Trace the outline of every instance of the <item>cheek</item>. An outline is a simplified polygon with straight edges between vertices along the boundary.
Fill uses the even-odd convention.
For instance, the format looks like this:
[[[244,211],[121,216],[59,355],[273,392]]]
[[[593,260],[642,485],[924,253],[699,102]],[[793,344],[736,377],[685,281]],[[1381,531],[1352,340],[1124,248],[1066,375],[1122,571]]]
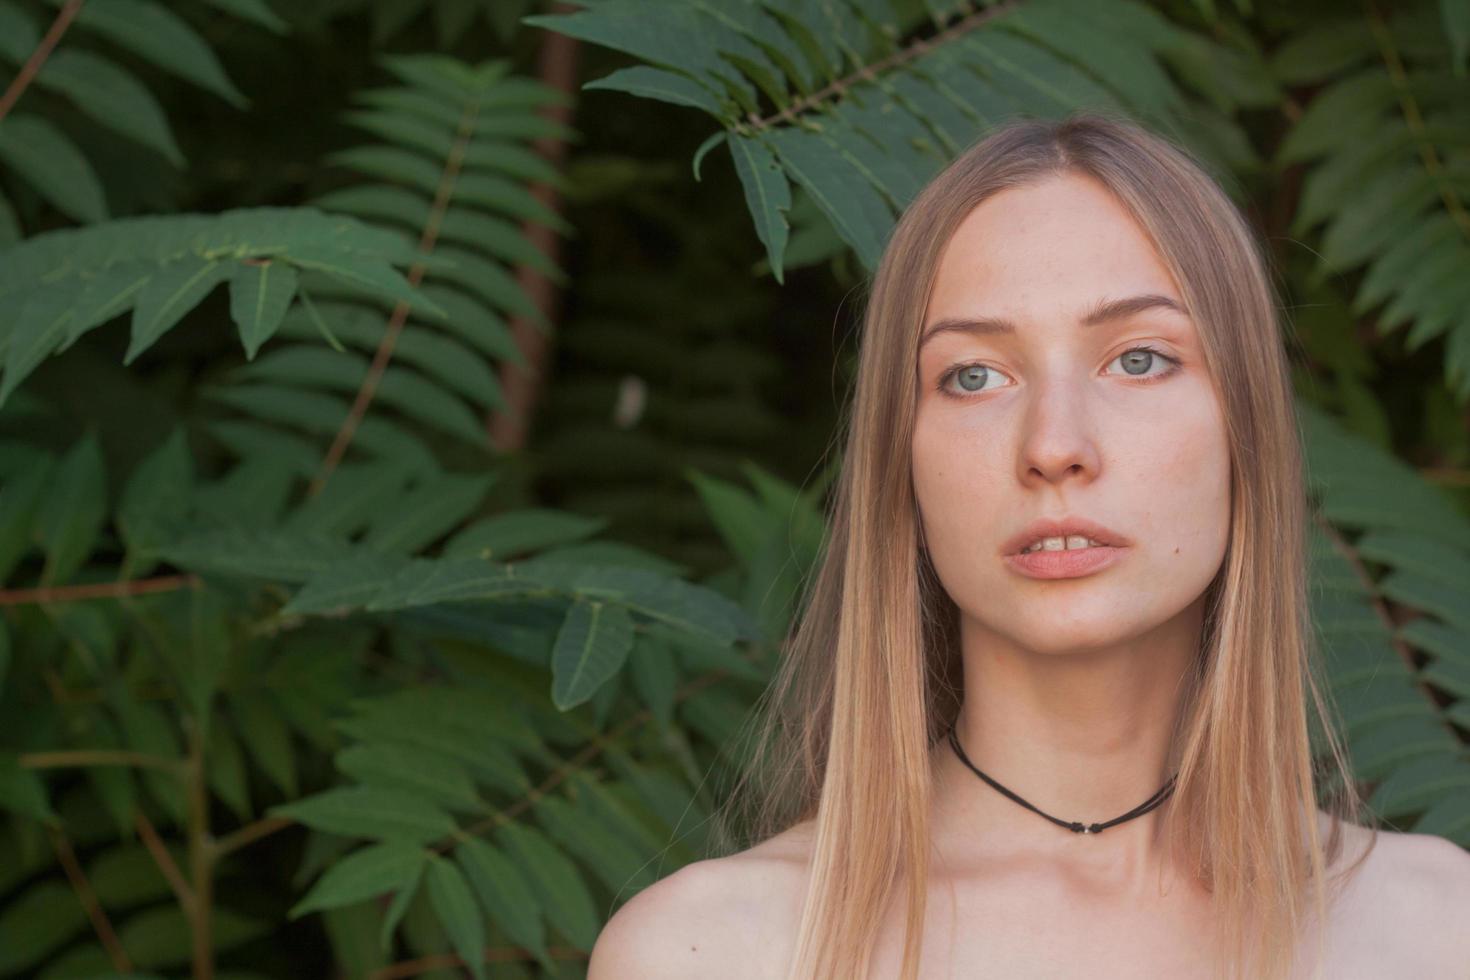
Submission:
[[[1156,488],[1150,495],[1149,523],[1158,540],[1170,543],[1163,557],[1215,563],[1222,554],[1229,530],[1231,465],[1223,418],[1213,405],[1194,404],[1192,411],[1185,408],[1168,416],[1168,424],[1155,429],[1157,436],[1135,476],[1141,485]]]

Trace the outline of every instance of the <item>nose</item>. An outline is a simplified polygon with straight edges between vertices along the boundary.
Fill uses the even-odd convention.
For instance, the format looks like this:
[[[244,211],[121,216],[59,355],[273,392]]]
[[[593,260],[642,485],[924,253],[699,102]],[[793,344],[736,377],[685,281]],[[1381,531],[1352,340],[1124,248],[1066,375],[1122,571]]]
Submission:
[[[1075,377],[1058,377],[1033,385],[1032,399],[1025,411],[1017,462],[1021,483],[1038,487],[1071,479],[1090,481],[1099,474],[1100,457],[1084,385]]]

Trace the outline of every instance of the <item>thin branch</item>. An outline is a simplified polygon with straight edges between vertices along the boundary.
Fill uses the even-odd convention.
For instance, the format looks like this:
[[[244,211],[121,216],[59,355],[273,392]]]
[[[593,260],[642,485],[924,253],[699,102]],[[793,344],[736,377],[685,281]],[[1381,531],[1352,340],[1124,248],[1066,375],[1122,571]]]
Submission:
[[[1414,138],[1426,171],[1433,179],[1445,208],[1466,237],[1470,237],[1470,215],[1446,177],[1435,147],[1425,134],[1425,125],[1410,89],[1405,70],[1391,35],[1374,0],[1365,0],[1366,16],[1399,99],[1400,107],[1408,127]]]
[[[132,964],[95,892],[77,859],[68,837],[61,829],[53,828],[51,832],[51,841],[62,867],[90,921],[116,972],[120,974],[132,974]]]
[[[525,447],[535,408],[546,380],[551,331],[527,316],[517,314],[508,325],[522,363],[503,360],[498,373],[504,404],[489,414],[485,422],[488,436],[497,453],[514,453]],[[538,115],[562,126],[570,127],[578,103],[578,65],[581,42],[567,33],[545,31],[538,56],[537,77],[549,89],[566,94],[569,98],[540,107]],[[543,270],[529,263],[521,263],[516,271],[516,285],[549,324],[557,317],[560,296],[557,284]],[[526,219],[520,228],[529,245],[545,256],[552,268],[558,266],[562,244],[560,232],[538,220]],[[536,139],[532,148],[553,170],[563,171],[568,141],[554,134]],[[551,214],[562,212],[560,188],[540,181],[529,188],[531,195]],[[572,13],[577,8],[557,3],[552,13]]]
[[[190,917],[192,937],[192,980],[213,980],[215,964],[212,934],[213,868],[213,855],[210,834],[208,788],[206,784],[204,757],[204,736],[196,722],[191,726],[189,742],[188,803],[189,809],[188,854],[193,885],[193,913]]]
[[[0,98],[0,120],[4,119],[37,74],[83,5],[84,0],[67,0],[36,48]]]
[[[135,813],[135,823],[140,836],[161,872],[167,880],[187,918],[192,919],[195,902],[194,893],[151,822],[140,808]]]
[[[212,846],[213,856],[215,860],[288,827],[294,825],[294,821],[283,817],[264,817],[244,826],[218,839]]]
[[[397,340],[407,319],[410,308],[408,302],[400,301],[394,308],[371,365],[357,393],[348,415],[339,429],[307,493],[313,496],[320,491],[347,451],[357,429],[373,400],[378,385],[393,355]],[[418,247],[420,253],[427,254],[433,250],[469,145],[472,139],[479,106],[476,100],[466,105],[459,123],[455,141],[449,153]],[[425,274],[425,264],[420,261],[412,266],[407,277],[410,284],[417,287]]]
[[[1365,592],[1370,598],[1370,604],[1389,634],[1392,647],[1407,667],[1421,693],[1431,704],[1435,704],[1433,692],[1421,676],[1413,658],[1413,648],[1397,636],[1399,624],[1395,622],[1382,598],[1377,584],[1364,566],[1356,551],[1342,536],[1333,525],[1319,513],[1314,516],[1314,520],[1328,541],[1350,566]],[[1445,720],[1445,726],[1453,732],[1449,722]]]
[[[22,768],[39,769],[102,766],[122,766],[160,769],[177,774],[181,773],[184,764],[181,760],[124,750],[100,749],[82,749],[27,753],[20,755],[17,760]]]
[[[43,587],[27,589],[0,590],[0,607],[29,604],[52,604],[102,598],[126,598],[143,594],[166,592],[200,587],[202,581],[192,573],[136,580],[54,587]]]
[[[604,733],[595,734],[579,751],[550,773],[540,784],[510,806],[458,832],[455,836],[436,845],[435,850],[440,853],[450,850],[463,838],[478,836],[495,827],[511,821],[549,793],[572,773],[585,767],[606,745],[653,718],[653,712],[646,708],[631,715],[615,727]],[[695,678],[676,690],[674,698],[676,703],[709,686],[726,676],[728,672],[720,667]]]
[[[953,40],[978,28],[989,21],[1008,13],[1018,5],[1013,1],[979,10],[963,18],[929,39],[916,38],[900,49],[872,64],[861,66],[857,71],[828,85],[815,93],[798,99],[782,110],[762,119],[751,113],[747,120],[753,129],[760,130],[781,123],[794,123],[800,114],[828,100],[841,95],[854,85],[864,81],[876,81],[877,75],[901,66]]]

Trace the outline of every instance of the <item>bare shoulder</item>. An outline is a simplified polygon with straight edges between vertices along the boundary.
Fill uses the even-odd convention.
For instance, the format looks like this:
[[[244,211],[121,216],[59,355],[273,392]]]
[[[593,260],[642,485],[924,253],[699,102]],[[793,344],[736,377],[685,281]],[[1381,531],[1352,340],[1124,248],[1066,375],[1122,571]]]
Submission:
[[[789,925],[792,906],[798,909],[802,897],[798,890],[801,830],[795,827],[738,854],[692,862],[642,890],[620,908],[604,926],[592,950],[586,980],[660,980],[696,976],[717,980],[723,978],[777,977],[783,964],[779,928],[783,922]]]
[[[1470,913],[1470,852],[1447,838],[1425,833],[1406,833],[1380,829],[1358,876],[1362,879],[1355,888],[1360,898],[1348,907],[1357,911],[1348,913],[1358,928],[1382,932],[1394,938],[1399,964],[1407,968],[1411,963],[1417,976],[1461,976],[1470,960],[1470,937],[1463,925]],[[1373,833],[1368,829],[1348,824],[1350,851],[1354,842],[1365,842]]]
[[[1415,924],[1414,933],[1427,965],[1437,965],[1449,977],[1453,971],[1463,971],[1470,962],[1470,933],[1465,930],[1464,923],[1470,916],[1470,852],[1447,838],[1423,833],[1380,832],[1383,852],[1377,879],[1382,890],[1381,897],[1384,905],[1397,904]]]

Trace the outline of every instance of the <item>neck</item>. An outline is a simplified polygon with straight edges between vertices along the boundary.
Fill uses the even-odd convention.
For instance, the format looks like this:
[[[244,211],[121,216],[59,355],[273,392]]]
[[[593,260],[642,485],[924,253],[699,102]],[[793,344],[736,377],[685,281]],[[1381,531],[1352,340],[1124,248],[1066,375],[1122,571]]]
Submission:
[[[982,772],[1039,809],[1066,822],[1103,823],[1129,812],[1154,796],[1175,772],[1174,734],[1187,674],[1193,669],[1201,630],[1198,604],[1151,631],[1114,644],[1080,649],[1031,650],[976,622],[961,619],[965,698],[954,728],[965,755]],[[982,780],[959,759],[945,738],[935,747],[936,791],[941,817],[936,840],[946,837],[954,848],[994,849],[996,854],[1036,853],[1124,875],[1141,874],[1162,864],[1169,850],[1160,835],[1172,796],[1153,810],[1093,834],[1075,834],[1010,799]]]

